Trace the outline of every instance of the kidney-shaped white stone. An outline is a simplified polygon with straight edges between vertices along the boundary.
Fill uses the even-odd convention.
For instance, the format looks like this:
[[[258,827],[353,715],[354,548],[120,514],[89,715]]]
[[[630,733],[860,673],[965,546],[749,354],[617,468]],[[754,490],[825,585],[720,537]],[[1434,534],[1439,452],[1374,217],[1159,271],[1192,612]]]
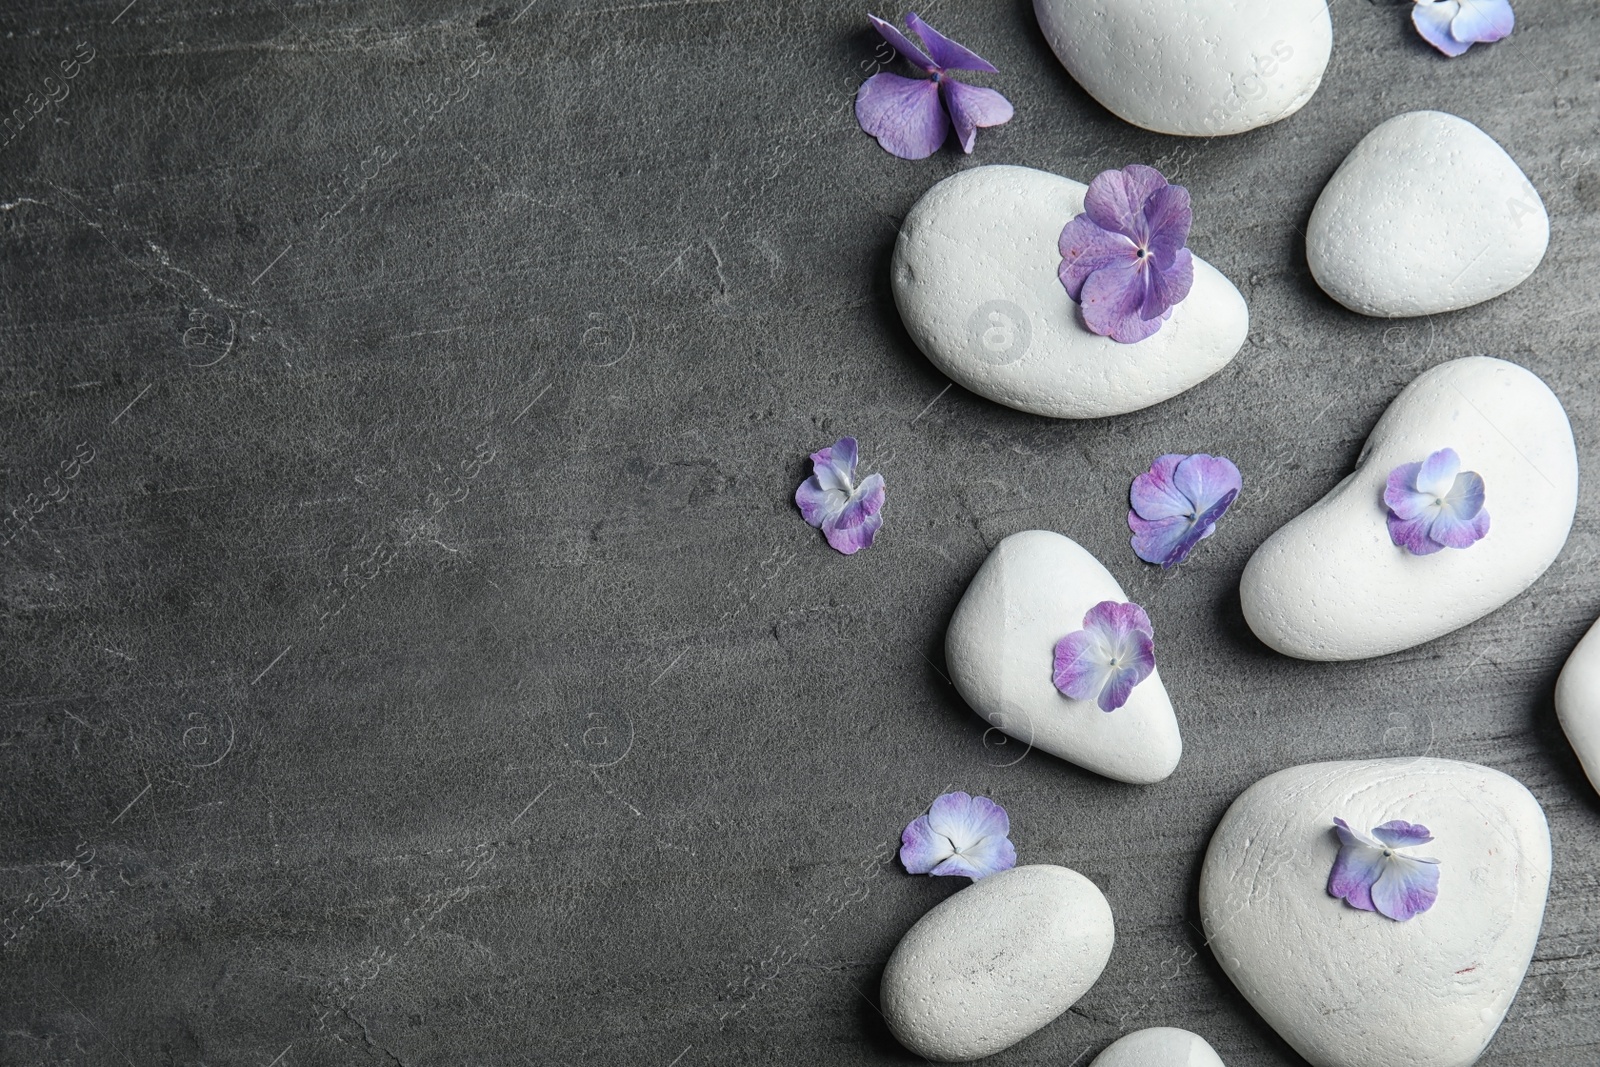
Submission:
[[[1094,884],[1077,872],[1059,866],[1031,864],[987,876],[935,906],[907,932],[888,961],[881,984],[881,1008],[891,1030],[906,1048],[933,1061],[964,1061],[991,1055],[1020,1041],[1062,1014],[1094,984],[1108,961],[1115,935],[1110,905]]]
[[[1332,26],[1325,0],[1051,0],[1035,0],[1035,14],[1051,47],[1071,75],[1106,108],[1130,123],[1165,134],[1213,136],[1239,133],[1286,118],[1309,101],[1322,80],[1332,49]]]
[[[1562,727],[1592,784],[1600,790],[1600,623],[1596,623],[1585,635],[1571,654],[1559,677],[1555,692],[1555,704]]]
[[[1560,401],[1536,375],[1514,364],[1489,357],[1471,357],[1444,363],[1420,375],[1393,401],[1368,438],[1355,470],[1316,504],[1271,535],[1252,556],[1243,573],[1240,589],[1244,616],[1261,641],[1288,655],[1311,660],[1348,660],[1384,655],[1437,638],[1492,612],[1530,586],[1556,558],[1567,539],[1577,504],[1577,459],[1571,429]],[[1483,476],[1491,529],[1472,547],[1416,556],[1391,543],[1382,495],[1391,470],[1448,446],[1459,454],[1463,468]]]
[[[1497,142],[1469,121],[1439,111],[1417,111],[1396,116],[1379,125],[1356,145],[1326,185],[1313,211],[1306,231],[1308,264],[1319,285],[1338,302],[1359,313],[1382,317],[1416,316],[1460,309],[1505,293],[1529,277],[1542,260],[1549,239],[1549,221],[1543,202],[1525,174]]]
[[[1542,921],[1551,868],[1550,834],[1540,805],[1519,782],[1497,771],[1470,763],[1420,758],[1310,764],[1274,773],[1247,789],[1231,806],[1211,840],[1201,874],[1200,907],[1207,941],[1225,971],[1267,1022],[1315,1067],[1465,1067],[1477,1060],[1510,1006],[1532,956]],[[1355,908],[1327,894],[1327,882],[1338,848],[1332,821],[1336,816],[1362,831],[1397,818],[1427,826],[1435,840],[1416,852],[1440,860],[1438,897],[1431,909],[1403,923]]]
[[[996,402],[1028,412],[1060,418],[1089,418],[1125,413],[1155,404],[1194,386],[1226,365],[1242,347],[1248,333],[1248,310],[1242,295],[1220,272],[1195,256],[1193,290],[1154,336],[1129,346],[1090,332],[1059,279],[1059,237],[1064,226],[1082,211],[1087,185],[1045,172],[1018,166],[982,166],[963,171],[934,185],[915,205],[901,228],[891,268],[893,294],[907,330],[924,355],[959,384]]]
[[[1144,785],[1167,778],[1179,763],[1183,745],[1173,706],[1160,678],[1161,639],[1156,632],[1157,669],[1133,689],[1128,702],[1114,712],[1102,712],[1093,700],[1074,700],[1057,691],[1053,682],[1054,648],[1061,638],[1082,629],[1087,610],[1103,601],[1128,601],[1118,582],[1094,556],[1072,540],[1054,532],[1034,530],[1012,534],[993,549],[969,585],[952,618],[946,637],[946,662],[957,691],[982,718],[1011,737],[1110,778]]]
[[[1205,1040],[1193,1032],[1171,1027],[1152,1027],[1126,1035],[1109,1046],[1091,1063],[1090,1067],[1225,1067],[1222,1060]]]

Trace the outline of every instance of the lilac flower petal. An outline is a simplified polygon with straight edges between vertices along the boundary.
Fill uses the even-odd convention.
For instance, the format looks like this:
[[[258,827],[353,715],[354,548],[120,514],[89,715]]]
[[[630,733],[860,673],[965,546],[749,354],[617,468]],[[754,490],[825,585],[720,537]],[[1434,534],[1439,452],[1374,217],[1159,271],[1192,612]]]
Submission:
[[[1178,548],[1191,530],[1191,524],[1187,517],[1170,517],[1152,521],[1143,519],[1135,512],[1130,511],[1128,522],[1135,535],[1130,543],[1138,558],[1148,563],[1166,566],[1181,561]]]
[[[1421,469],[1422,463],[1413,462],[1400,465],[1389,473],[1384,494],[1384,504],[1403,520],[1413,519],[1423,514],[1436,502],[1436,498],[1418,492],[1415,487],[1416,478]]]
[[[1235,497],[1242,488],[1242,477],[1236,465],[1229,459],[1202,453],[1189,456],[1177,465],[1173,474],[1174,487],[1197,509],[1208,509],[1231,492]]]
[[[1170,267],[1162,268],[1152,262],[1147,268],[1148,280],[1145,300],[1140,313],[1145,319],[1158,318],[1164,321],[1173,307],[1187,297],[1193,285],[1193,270],[1192,255],[1188,249],[1179,249]]]
[[[1144,274],[1137,266],[1112,265],[1092,273],[1084,283],[1080,308],[1085,322],[1091,331],[1122,343],[1135,343],[1152,335],[1159,329],[1163,320],[1142,318],[1145,290]]]
[[[1382,849],[1381,843],[1374,838],[1352,828],[1342,819],[1342,818],[1335,817],[1333,821],[1335,825],[1335,831],[1342,844],[1351,845],[1365,845],[1369,847]]]
[[[1343,899],[1352,906],[1365,911],[1376,910],[1371,895],[1371,889],[1383,873],[1384,865],[1381,849],[1359,843],[1342,843],[1330,874],[1327,890],[1330,895]]]
[[[1144,210],[1145,203],[1155,192],[1169,183],[1155,168],[1134,164],[1120,170],[1104,171],[1093,179],[1085,197],[1085,211],[1095,223],[1106,229],[1123,234],[1141,243],[1149,232]]]
[[[1482,476],[1475,472],[1467,471],[1457,475],[1453,484],[1442,500],[1443,509],[1460,518],[1467,518],[1476,514],[1483,509],[1485,498],[1485,488]]]
[[[1469,519],[1462,519],[1446,508],[1440,508],[1428,529],[1428,538],[1442,546],[1457,549],[1468,548],[1486,535],[1489,528],[1489,513],[1481,509]]]
[[[1431,516],[1426,515],[1410,520],[1403,520],[1391,512],[1386,516],[1389,535],[1393,543],[1415,555],[1428,555],[1441,550],[1443,546],[1430,538],[1427,533],[1433,521]]]
[[[856,115],[862,129],[876,138],[880,146],[895,156],[906,159],[923,159],[937,151],[950,133],[950,121],[941,103],[937,83],[930,79],[912,79],[882,71],[868,79],[857,92]]]
[[[1510,34],[1514,28],[1515,16],[1509,0],[1458,0],[1460,11],[1450,23],[1450,35],[1456,40],[1462,42],[1486,43],[1500,40]]]
[[[1451,33],[1451,23],[1460,10],[1458,0],[1418,0],[1412,11],[1412,20],[1419,33],[1427,42],[1451,58],[1461,55],[1471,46],[1471,42],[1459,42]]]
[[[947,78],[940,82],[942,97],[964,152],[972,153],[978,128],[1003,124],[1013,117],[1014,109],[1008,100],[995,90],[969,85]]]
[[[1134,478],[1130,491],[1130,501],[1135,512],[1143,519],[1150,520],[1187,516],[1193,512],[1194,504],[1175,484],[1174,478],[1177,468],[1190,457],[1182,454],[1167,454],[1159,457],[1152,463],[1150,470]]]
[[[1146,679],[1154,670],[1153,642],[1147,634],[1135,633],[1130,640],[1137,646],[1130,665],[1115,668],[1110,674],[1097,699],[1098,706],[1105,712],[1115,711],[1126,703],[1133,688]]]
[[[811,454],[814,476],[825,489],[842,491],[848,494],[853,488],[853,479],[858,460],[858,448],[856,440],[851,437],[843,437],[830,446]]]
[[[1445,448],[1432,453],[1421,465],[1415,479],[1414,486],[1417,491],[1437,498],[1445,496],[1453,487],[1460,468],[1460,458],[1453,449]]]
[[[850,555],[871,545],[882,522],[881,510],[885,499],[885,484],[881,474],[873,474],[863,481],[837,515],[825,520],[821,527],[830,545],[843,554]]]
[[[1383,844],[1393,848],[1407,847],[1432,842],[1434,839],[1426,826],[1407,822],[1403,820],[1394,820],[1375,827],[1372,832],[1373,837]]]
[[[1109,677],[1109,671],[1105,664],[1108,658],[1098,637],[1085,629],[1068,635],[1058,642],[1054,650],[1053,683],[1058,691],[1073,699],[1085,700],[1097,698]]]
[[[939,68],[937,64],[893,24],[869,14],[869,20],[880,36],[896,50],[906,60],[926,72],[931,73]]]
[[[928,815],[919,817],[906,827],[902,834],[902,847],[898,856],[908,873],[919,874],[928,873],[954,853],[954,848],[949,839],[930,828]]]
[[[1063,259],[1057,274],[1073,301],[1080,301],[1084,282],[1093,272],[1115,265],[1132,265],[1136,262],[1135,247],[1128,237],[1099,227],[1085,214],[1079,214],[1064,227],[1058,242],[1058,249]]]
[[[1149,251],[1157,266],[1165,270],[1172,266],[1174,258],[1186,243],[1192,224],[1192,212],[1188,190],[1180,186],[1167,185],[1156,190],[1144,207],[1150,234]]]
[[[953,845],[958,849],[963,842],[969,843],[973,839],[967,834],[972,796],[964,791],[956,791],[940,795],[930,806],[927,817],[930,828],[935,832],[951,839]]]
[[[1084,624],[1085,630],[1100,631],[1110,640],[1120,640],[1129,634],[1140,633],[1153,637],[1153,626],[1146,611],[1139,604],[1108,601],[1097,602],[1085,615]]]
[[[1238,490],[1229,490],[1218,502],[1199,516],[1192,524],[1185,520],[1177,535],[1169,545],[1163,558],[1153,560],[1140,553],[1140,558],[1150,562],[1159,562],[1165,569],[1183,562],[1200,541],[1210,536],[1214,531],[1216,523],[1231,505],[1238,495]],[[1139,555],[1139,547],[1136,543],[1135,550]]]
[[[1370,900],[1378,912],[1395,921],[1405,921],[1429,909],[1437,898],[1439,871],[1438,865],[1399,855],[1393,855],[1383,861],[1381,873],[1369,890]]]
[[[827,489],[821,485],[817,476],[813,475],[801,484],[797,490],[794,498],[802,513],[804,520],[813,527],[822,527],[824,523],[837,518],[849,500],[849,494],[839,490]]]
[[[915,12],[910,12],[906,19],[907,26],[920,37],[929,55],[938,66],[945,69],[972,70],[996,73],[999,69],[970,50],[939,33],[919,17]],[[991,125],[986,122],[979,125]]]

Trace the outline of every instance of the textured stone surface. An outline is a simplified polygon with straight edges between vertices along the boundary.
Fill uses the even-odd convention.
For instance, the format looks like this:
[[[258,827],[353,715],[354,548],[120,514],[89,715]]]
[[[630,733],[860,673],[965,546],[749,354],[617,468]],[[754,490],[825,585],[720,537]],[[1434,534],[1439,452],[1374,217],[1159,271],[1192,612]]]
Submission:
[[[1089,1067],[1224,1067],[1223,1062],[1207,1042],[1197,1034],[1173,1027],[1152,1027],[1132,1033],[1120,1038],[1099,1055]]]
[[[1569,657],[1558,678],[1555,694],[1555,705],[1562,728],[1592,782],[1600,789],[1600,628],[1591,627]]]
[[[1600,1056],[1600,803],[1556,723],[1550,695],[1563,660],[1600,611],[1600,535],[1586,518],[1543,580],[1507,608],[1413,652],[1354,665],[1293,661],[1260,645],[1241,619],[1237,579],[1254,548],[1344,477],[1384,407],[1422,370],[1456,356],[1499,352],[1535,370],[1568,404],[1584,469],[1600,471],[1600,314],[1582,293],[1600,271],[1600,91],[1591,78],[1600,14],[1592,0],[1521,2],[1512,38],[1447,61],[1415,38],[1404,5],[1333,2],[1337,48],[1322,89],[1292,118],[1235,139],[1178,140],[1128,126],[1089,98],[1054,59],[1025,2],[923,9],[935,25],[994,60],[1018,118],[980,136],[977,154],[896,161],[854,127],[849,104],[876,46],[858,5],[482,3],[194,4],[61,1],[0,12],[0,98],[19,108],[88,41],[97,57],[0,152],[0,516],[48,494],[82,441],[96,456],[1,558],[0,1062],[230,1065],[413,1064],[743,1066],[913,1064],[874,1008],[881,969],[901,934],[960,883],[895,873],[899,830],[946,787],[996,796],[1012,815],[1022,862],[1063,863],[1095,881],[1117,910],[1118,949],[1077,1008],[1004,1055],[1007,1067],[1081,1067],[1124,1032],[1162,1023],[1201,1032],[1231,1067],[1302,1067],[1205,952],[1194,902],[1199,859],[1226,806],[1254,780],[1297,762],[1430,752],[1508,770],[1537,794],[1550,818],[1556,864],[1541,945],[1483,1067],[1592,1067]],[[1067,423],[1023,414],[952,387],[904,334],[888,282],[897,224],[935,181],[972,165],[1004,162],[1080,176],[1136,161],[1160,165],[1205,203],[1193,240],[1247,295],[1254,332],[1235,361],[1179,398],[1126,417]],[[1183,717],[1185,759],[1163,783],[1128,787],[997,740],[940,673],[949,614],[1000,539],[1033,528],[1072,532],[1162,624],[1163,679]],[[1382,115],[1425,106],[1461,113],[1503,144],[1540,188],[1553,222],[1550,252],[1532,279],[1498,300],[1427,320],[1378,321],[1343,310],[1308,277],[1299,232],[1328,176]],[[1128,481],[1172,448],[1230,455],[1247,493],[1175,573],[1135,564],[1124,519]],[[799,520],[790,499],[813,451],[850,431],[890,486],[880,542],[846,561]],[[492,48],[467,96],[443,79]],[[1600,478],[1580,484],[1580,515],[1597,514]],[[495,457],[464,485],[488,431]]]

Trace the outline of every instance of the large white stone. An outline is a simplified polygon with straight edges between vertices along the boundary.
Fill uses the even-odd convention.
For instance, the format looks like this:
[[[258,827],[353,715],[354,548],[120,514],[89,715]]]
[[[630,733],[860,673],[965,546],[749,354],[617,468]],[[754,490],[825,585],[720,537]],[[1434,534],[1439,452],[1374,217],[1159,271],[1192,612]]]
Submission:
[[[1200,905],[1206,940],[1226,973],[1273,1028],[1315,1067],[1465,1067],[1475,1061],[1500,1024],[1526,971],[1540,930],[1550,874],[1551,854],[1547,823],[1538,802],[1519,782],[1499,772],[1469,763],[1419,758],[1311,764],[1280,771],[1252,785],[1230,807],[1211,841],[1201,874]],[[1417,852],[1440,860],[1438,897],[1431,909],[1403,923],[1357,909],[1327,894],[1327,882],[1338,848],[1332,821],[1335,816],[1362,830],[1396,819],[1424,824],[1435,840]]]
[[[1286,118],[1309,101],[1322,80],[1332,49],[1332,26],[1325,0],[1034,0],[1035,13],[1048,42],[1069,73],[1106,108],[1130,123],[1166,134],[1213,136],[1239,133]]]
[[[1053,684],[1054,647],[1062,637],[1082,629],[1084,616],[1097,602],[1128,600],[1118,582],[1094,556],[1070,539],[1054,532],[1033,530],[1012,534],[993,549],[971,582],[953,616],[947,632],[946,657],[951,679],[967,703],[994,727],[1029,745],[1119,781],[1146,784],[1166,779],[1179,763],[1183,745],[1173,706],[1160,678],[1161,630],[1156,624],[1156,670],[1133,689],[1128,702],[1114,712],[1102,712],[1093,700],[1075,700],[1060,693]]]
[[[887,964],[881,983],[881,1009],[893,1034],[911,1051],[935,1061],[965,1061],[990,1055],[1012,1045],[1049,1023],[1077,1001],[1097,980],[1109,958],[1114,938],[1113,918],[1109,903],[1091,881],[1075,871],[1053,865],[1030,865],[984,877],[931,909],[903,937]]]
[[[1600,790],[1600,623],[1596,623],[1586,634],[1571,654],[1559,677],[1555,692],[1555,704],[1562,727],[1593,785]]]
[[[1156,334],[1136,344],[1122,344],[1089,331],[1059,279],[1059,236],[1064,226],[1082,210],[1086,185],[1046,172],[1015,166],[980,166],[940,181],[917,202],[901,227],[891,270],[893,291],[902,318],[915,343],[943,372],[973,392],[1019,410],[1060,418],[1089,418],[1123,413],[1152,405],[1194,386],[1228,364],[1248,335],[1248,310],[1241,294],[1222,274],[1195,255],[1193,289]]]
[[[1257,549],[1243,572],[1240,590],[1244,616],[1261,641],[1288,655],[1311,660],[1351,660],[1392,653],[1439,637],[1492,612],[1529,587],[1555,559],[1566,541],[1577,503],[1577,459],[1571,429],[1559,400],[1537,376],[1514,364],[1487,357],[1469,357],[1434,366],[1406,387],[1377,422],[1352,472],[1317,503],[1274,533]],[[1456,449],[1464,469],[1482,474],[1491,526],[1486,537],[1470,547],[1416,556],[1391,543],[1382,496],[1391,470],[1445,447]]]
[[[1091,1063],[1089,1067],[1224,1067],[1223,1061],[1206,1041],[1198,1035],[1182,1029],[1167,1027],[1152,1027],[1126,1035],[1109,1046]]]
[[[1505,293],[1529,277],[1543,258],[1549,238],[1549,220],[1540,196],[1518,165],[1493,138],[1465,119],[1437,111],[1415,111],[1385,120],[1356,145],[1323,189],[1306,230],[1308,264],[1320,287],[1343,305],[1362,314],[1383,317],[1417,316],[1459,309]]]

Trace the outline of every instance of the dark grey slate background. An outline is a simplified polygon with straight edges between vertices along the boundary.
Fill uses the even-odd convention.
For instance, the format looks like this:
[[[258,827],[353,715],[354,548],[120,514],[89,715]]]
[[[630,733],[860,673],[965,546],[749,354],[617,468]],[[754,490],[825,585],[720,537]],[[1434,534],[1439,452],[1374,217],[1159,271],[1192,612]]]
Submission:
[[[1557,1067],[1600,1062],[1600,806],[1554,722],[1550,693],[1561,661],[1600,608],[1595,490],[1587,481],[1569,546],[1537,587],[1488,619],[1424,647],[1367,664],[1311,665],[1272,655],[1243,627],[1235,583],[1253,547],[1341,478],[1386,402],[1420,370],[1456,356],[1491,353],[1535,369],[1567,403],[1586,470],[1599,460],[1596,271],[1600,266],[1600,9],[1590,0],[1525,0],[1513,38],[1447,62],[1414,39],[1406,6],[1335,0],[1336,52],[1320,93],[1288,122],[1220,142],[1171,139],[1128,127],[1091,102],[1053,61],[1025,3],[926,3],[922,13],[996,62],[1018,117],[966,156],[893,160],[855,128],[849,105],[875,50],[857,5],[796,2],[191,4],[62,1],[10,6],[0,18],[0,85],[8,109],[53,96],[0,153],[4,447],[4,556],[4,739],[0,743],[0,1061],[21,1064],[905,1064],[874,1008],[879,971],[900,934],[959,883],[905,876],[889,859],[901,826],[947,787],[991,794],[1010,809],[1022,859],[1070,864],[1105,889],[1118,919],[1118,945],[1104,977],[1069,1014],[993,1063],[1081,1065],[1122,1031],[1169,1023],[1202,1032],[1233,1067],[1300,1063],[1244,1003],[1203,948],[1194,898],[1200,855],[1226,804],[1261,775],[1303,761],[1426,753],[1487,763],[1522,779],[1546,806],[1556,847],[1553,887],[1535,962],[1485,1064]],[[1194,249],[1234,278],[1253,308],[1251,340],[1229,368],[1188,394],[1131,416],[1078,424],[1026,416],[953,388],[911,346],[890,301],[885,270],[899,221],[925,188],[966,165],[1016,162],[1081,178],[1137,160],[1160,166],[1195,195]],[[1067,532],[1101,557],[1152,614],[1188,748],[1176,775],[1150,788],[1122,786],[988,738],[942,676],[942,630],[967,580],[1000,537],[1035,526]],[[1299,228],[1341,156],[1382,117],[1428,105],[1467,116],[1507,146],[1547,200],[1554,236],[1535,278],[1504,298],[1456,314],[1390,324],[1345,313],[1309,280]],[[1130,478],[1165,450],[1225,452],[1243,468],[1247,491],[1222,530],[1174,575],[1137,563],[1123,521]],[[791,507],[806,453],[850,432],[890,486],[883,537],[857,558],[834,555]]]

